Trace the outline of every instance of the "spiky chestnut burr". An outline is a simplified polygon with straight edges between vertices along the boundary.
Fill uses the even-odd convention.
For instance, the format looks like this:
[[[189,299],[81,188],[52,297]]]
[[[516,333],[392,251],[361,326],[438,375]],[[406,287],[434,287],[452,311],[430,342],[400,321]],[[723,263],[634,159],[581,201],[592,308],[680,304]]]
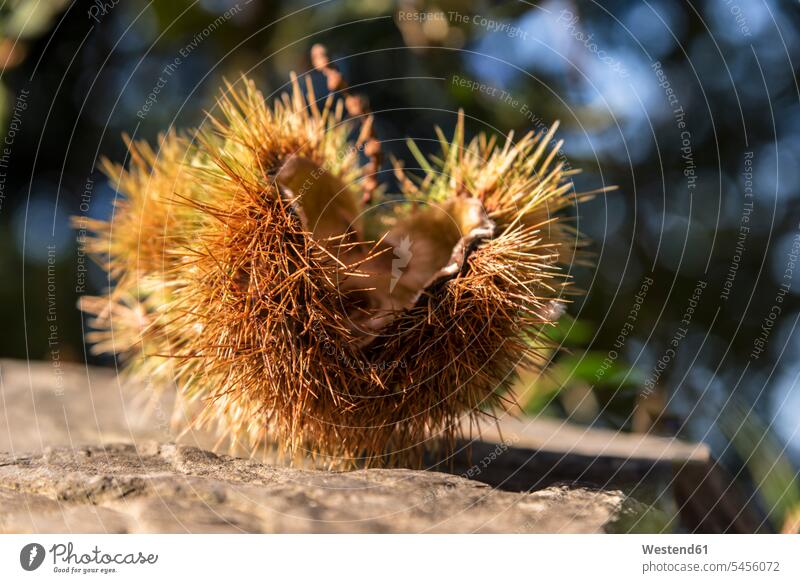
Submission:
[[[483,134],[465,144],[461,114],[452,141],[440,134],[442,154],[436,162],[417,156],[425,174],[414,179],[395,167],[406,199],[390,213],[378,213],[373,202],[372,164],[362,168],[341,101],[330,96],[319,109],[309,81],[305,95],[293,75],[292,90],[269,106],[250,80],[226,87],[210,129],[185,136],[171,133],[160,137],[157,151],[142,143],[129,143],[131,161],[127,168],[105,162],[105,171],[121,193],[112,223],[93,222],[89,249],[100,258],[116,282],[105,297],[83,298],[82,308],[93,315],[95,351],[125,354],[130,372],[176,384],[180,399],[203,403],[194,424],[216,426],[222,435],[251,449],[270,444],[292,455],[309,452],[330,466],[418,463],[429,442],[452,446],[468,419],[477,421],[503,405],[504,392],[520,370],[542,367],[543,327],[553,324],[570,282],[562,267],[572,262],[581,240],[562,212],[587,194],[575,195],[568,170],[551,143],[555,129],[502,144]]]

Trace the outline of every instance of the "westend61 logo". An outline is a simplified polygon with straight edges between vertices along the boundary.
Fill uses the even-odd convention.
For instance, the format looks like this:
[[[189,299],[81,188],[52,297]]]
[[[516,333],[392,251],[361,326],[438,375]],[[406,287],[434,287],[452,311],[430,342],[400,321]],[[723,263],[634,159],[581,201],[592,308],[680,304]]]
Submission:
[[[105,553],[97,545],[88,552],[76,552],[72,542],[65,544],[54,544],[47,552],[41,544],[35,543],[30,543],[24,546],[20,553],[20,566],[27,571],[33,571],[40,567],[48,554],[52,558],[53,572],[59,573],[86,574],[94,573],[107,574],[117,572],[116,565],[142,565],[155,564],[160,556],[156,554],[145,554],[141,552],[121,553]]]

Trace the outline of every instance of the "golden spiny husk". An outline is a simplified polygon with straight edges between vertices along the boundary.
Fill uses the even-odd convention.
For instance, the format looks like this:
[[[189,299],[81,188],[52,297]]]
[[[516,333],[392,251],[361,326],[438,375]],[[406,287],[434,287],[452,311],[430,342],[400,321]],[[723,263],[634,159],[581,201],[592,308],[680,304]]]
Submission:
[[[364,232],[381,228],[363,224],[352,187],[365,177],[340,103],[329,98],[320,110],[308,85],[308,99],[293,76],[293,90],[269,106],[250,80],[227,86],[210,128],[186,137],[172,132],[160,137],[157,151],[141,143],[129,143],[131,158],[128,168],[106,163],[105,170],[124,197],[117,203],[113,223],[93,222],[89,249],[104,262],[116,282],[106,297],[84,298],[82,308],[93,315],[95,351],[124,353],[131,372],[177,385],[180,399],[203,403],[194,424],[215,426],[221,434],[246,447],[275,446],[293,456],[307,452],[332,467],[420,462],[423,450],[433,442],[453,446],[467,420],[477,420],[503,405],[504,393],[519,370],[542,367],[543,328],[556,320],[568,281],[562,266],[572,262],[582,242],[562,211],[578,202],[569,178],[573,174],[557,156],[561,144],[550,147],[553,131],[500,144],[482,135],[465,145],[462,115],[452,141],[442,138],[441,160],[419,159],[426,174],[413,180],[396,168],[408,202],[379,239],[367,240]],[[403,275],[386,289],[399,245],[419,250]],[[440,243],[436,216],[420,204],[444,210],[458,227],[446,243]],[[454,249],[449,271],[434,274],[436,252]]]

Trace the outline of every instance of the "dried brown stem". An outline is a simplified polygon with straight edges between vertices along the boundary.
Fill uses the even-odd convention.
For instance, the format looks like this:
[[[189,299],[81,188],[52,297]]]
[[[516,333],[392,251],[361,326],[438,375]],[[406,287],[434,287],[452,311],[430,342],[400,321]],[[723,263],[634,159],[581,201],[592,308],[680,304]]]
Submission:
[[[356,143],[357,147],[362,148],[369,161],[365,169],[363,181],[363,195],[362,200],[365,205],[371,202],[375,191],[379,185],[378,174],[380,170],[383,158],[381,142],[377,139],[374,127],[374,117],[370,110],[368,100],[363,96],[350,93],[349,86],[337,66],[331,61],[323,44],[314,44],[311,49],[311,58],[312,66],[326,77],[328,90],[333,93],[339,93],[343,97],[346,111],[351,118],[361,118],[361,129]]]

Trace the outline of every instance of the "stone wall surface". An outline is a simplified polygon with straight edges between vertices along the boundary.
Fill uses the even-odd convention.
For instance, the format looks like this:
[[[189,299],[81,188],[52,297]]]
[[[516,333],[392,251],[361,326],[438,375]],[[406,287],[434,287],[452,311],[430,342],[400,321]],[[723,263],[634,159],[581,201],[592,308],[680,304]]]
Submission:
[[[653,532],[685,530],[753,532],[763,527],[758,517],[741,511],[704,445],[581,427],[555,420],[506,419],[484,427],[478,440],[462,444],[452,458],[429,458],[426,469],[370,469],[347,472],[324,471],[248,459],[234,449],[233,456],[211,453],[217,439],[197,430],[176,437],[172,399],[167,392],[153,401],[147,388],[124,382],[110,369],[63,365],[57,372],[50,364],[4,360],[0,362],[0,453],[0,532],[490,532],[535,533]],[[713,496],[722,491],[727,503],[711,513],[703,496]]]

